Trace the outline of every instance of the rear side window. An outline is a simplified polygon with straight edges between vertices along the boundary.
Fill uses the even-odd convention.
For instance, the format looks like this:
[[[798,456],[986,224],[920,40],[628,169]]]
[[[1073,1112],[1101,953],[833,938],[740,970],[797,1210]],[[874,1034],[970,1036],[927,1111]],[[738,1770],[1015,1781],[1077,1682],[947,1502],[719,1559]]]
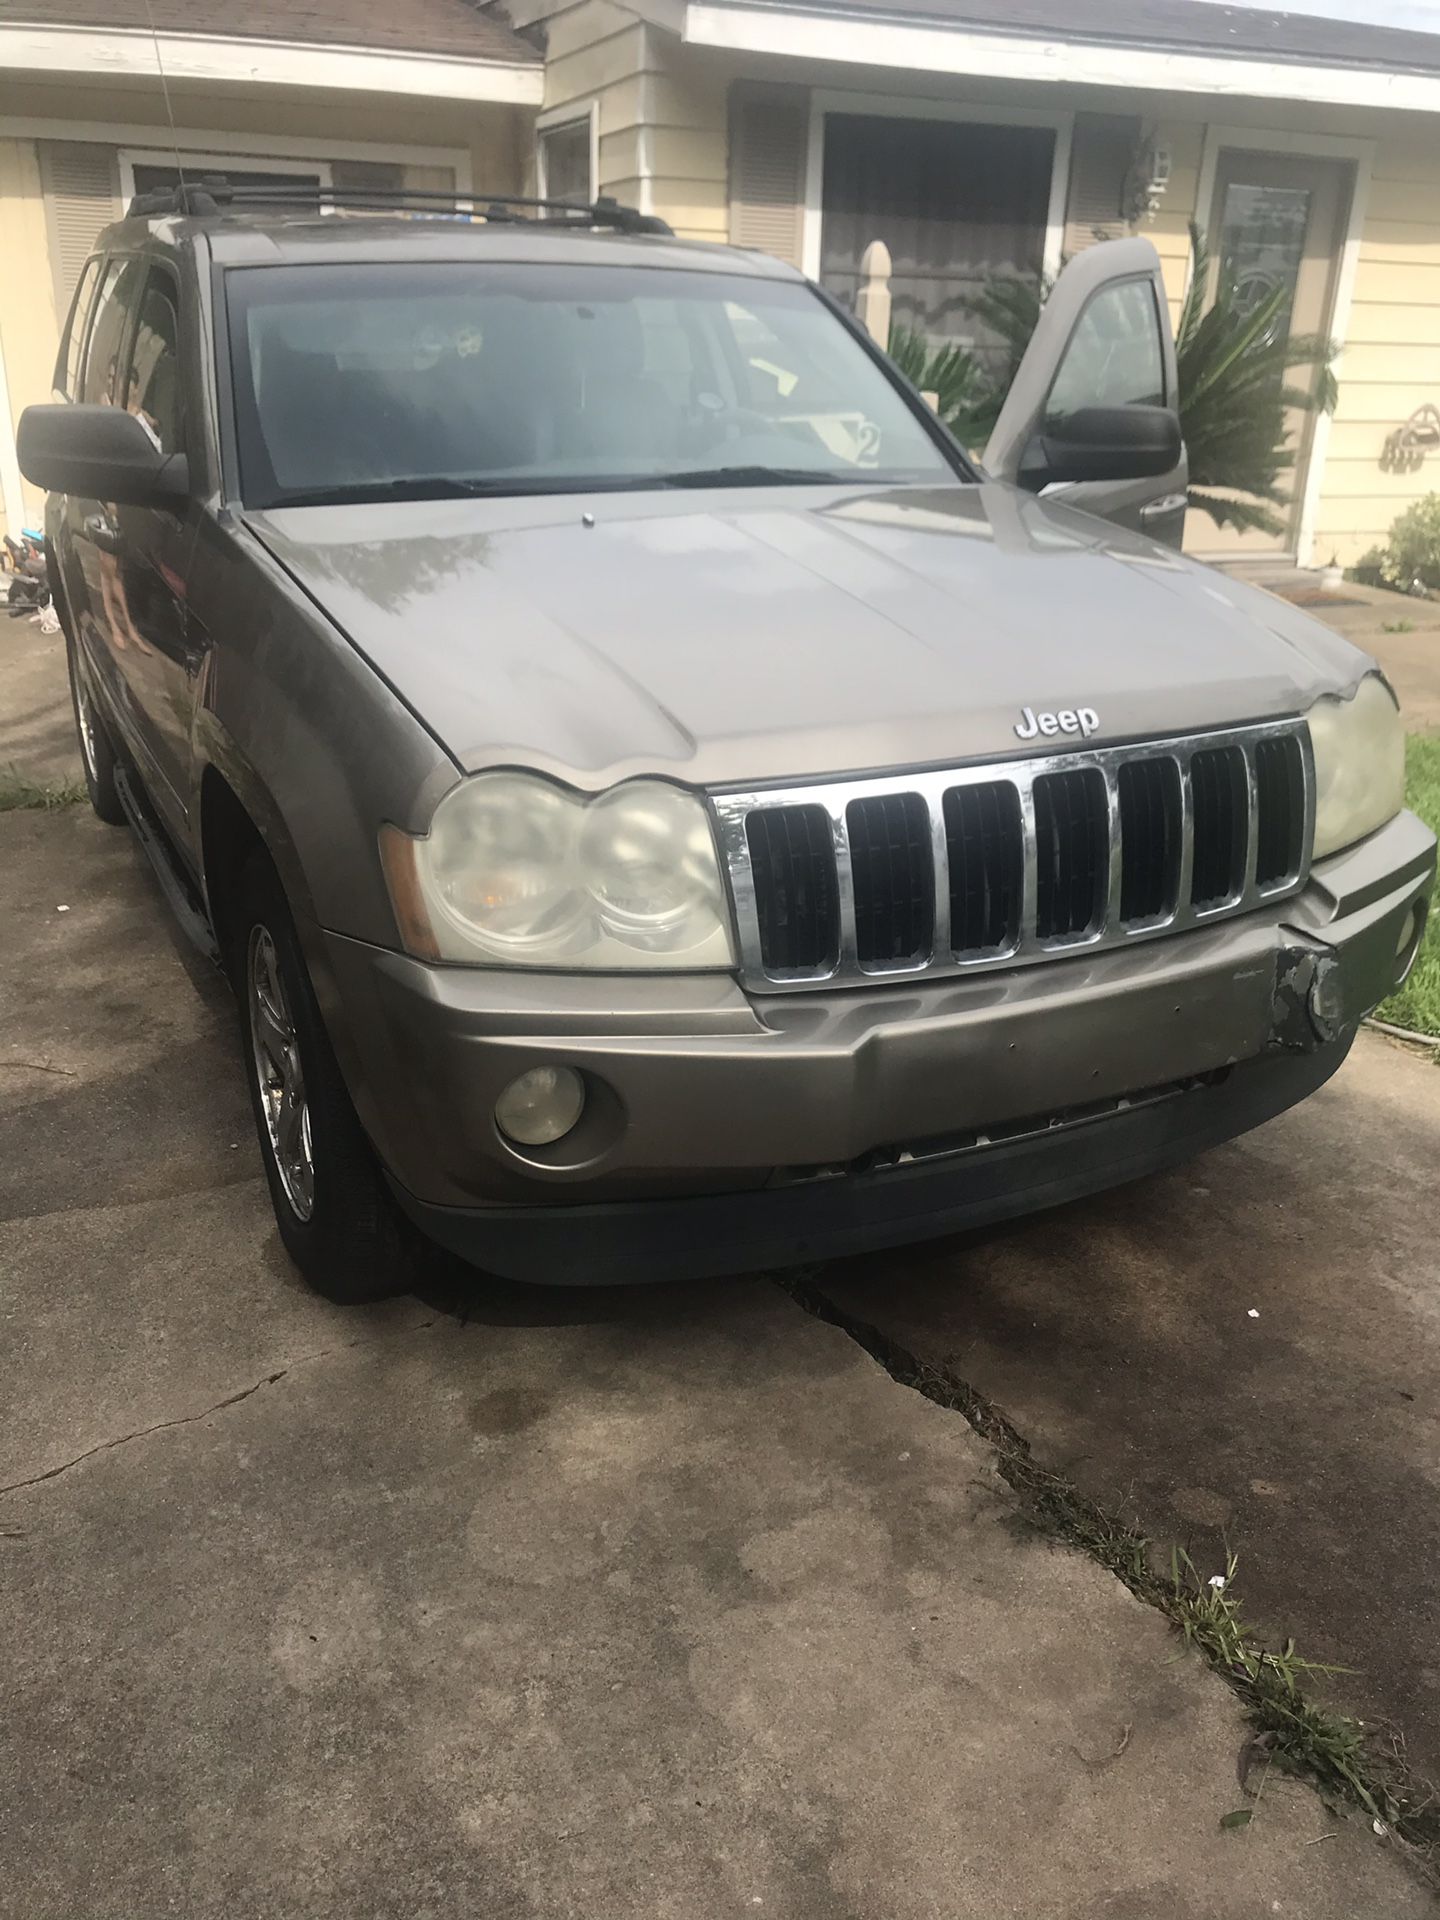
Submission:
[[[64,400],[74,400],[78,393],[81,356],[84,344],[86,327],[99,275],[100,261],[97,255],[87,261],[82,271],[71,306],[68,320],[58,353],[53,384],[55,395]]]
[[[166,455],[180,451],[183,443],[179,367],[179,323],[175,284],[168,274],[152,271],[139,305],[125,394],[125,406],[145,423]]]
[[[119,404],[122,363],[128,325],[144,269],[137,259],[109,261],[102,280],[80,380],[81,398],[86,404]]]

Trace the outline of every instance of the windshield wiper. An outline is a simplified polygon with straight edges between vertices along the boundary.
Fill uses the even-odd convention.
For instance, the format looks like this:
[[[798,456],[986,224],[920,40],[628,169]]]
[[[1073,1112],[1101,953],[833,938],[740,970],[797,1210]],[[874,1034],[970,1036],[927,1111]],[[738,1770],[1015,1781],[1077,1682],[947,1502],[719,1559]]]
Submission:
[[[866,472],[837,473],[809,468],[787,468],[753,464],[680,471],[658,476],[646,483],[657,487],[694,488],[734,486],[738,487],[777,484],[811,484],[815,485],[868,484],[874,476]]]
[[[367,482],[345,483],[286,494],[273,504],[278,507],[356,504],[374,502],[481,497],[532,490],[514,481],[468,480],[454,476],[405,477]]]

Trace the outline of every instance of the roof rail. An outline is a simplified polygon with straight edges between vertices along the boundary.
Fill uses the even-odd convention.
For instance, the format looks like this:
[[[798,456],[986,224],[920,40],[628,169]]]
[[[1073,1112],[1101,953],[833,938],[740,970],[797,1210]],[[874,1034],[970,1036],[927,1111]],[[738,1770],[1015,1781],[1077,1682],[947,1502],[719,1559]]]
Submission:
[[[622,233],[672,236],[673,230],[661,217],[642,213],[603,195],[591,203],[515,196],[463,196],[447,191],[408,189],[346,189],[320,184],[234,185],[223,175],[208,174],[134,196],[125,217],[146,218],[168,215],[211,216],[227,210],[271,207],[329,208],[336,212],[394,212],[467,223],[535,225],[610,229]]]

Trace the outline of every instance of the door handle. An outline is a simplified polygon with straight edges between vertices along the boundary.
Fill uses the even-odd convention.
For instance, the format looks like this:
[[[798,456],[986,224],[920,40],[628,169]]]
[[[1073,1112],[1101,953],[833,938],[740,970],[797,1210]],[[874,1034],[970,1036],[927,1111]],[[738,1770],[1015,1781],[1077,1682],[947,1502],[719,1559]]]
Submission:
[[[1146,504],[1140,510],[1140,519],[1147,521],[1170,515],[1185,509],[1188,504],[1187,494],[1177,492],[1168,494]]]

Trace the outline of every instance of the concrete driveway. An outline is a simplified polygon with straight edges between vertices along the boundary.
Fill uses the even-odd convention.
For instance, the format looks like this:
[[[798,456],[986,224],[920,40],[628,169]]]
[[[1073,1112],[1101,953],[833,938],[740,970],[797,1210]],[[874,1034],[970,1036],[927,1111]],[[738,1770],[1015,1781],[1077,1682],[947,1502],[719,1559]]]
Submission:
[[[177,948],[128,837],[73,811],[0,815],[0,863],[9,929],[0,1022],[0,1487],[0,1643],[7,1649],[0,1816],[7,1840],[0,1913],[21,1920],[132,1920],[136,1914],[346,1916],[773,1913],[832,1920],[1025,1916],[1405,1916],[1429,1911],[1429,1895],[1362,1821],[1334,1822],[1310,1789],[1275,1782],[1250,1829],[1225,1832],[1244,1729],[1234,1697],[1106,1572],[1027,1533],[985,1444],[765,1282],[577,1297],[466,1287],[467,1323],[450,1313],[457,1274],[437,1264],[428,1298],[347,1315],[305,1295],[277,1247],[248,1130],[223,991]],[[908,1299],[944,1274],[973,1294],[975,1254],[952,1246],[886,1263],[876,1282]],[[1055,1222],[1025,1272],[1106,1229],[1104,1210]],[[1051,1349],[1057,1396],[1086,1377]]]

